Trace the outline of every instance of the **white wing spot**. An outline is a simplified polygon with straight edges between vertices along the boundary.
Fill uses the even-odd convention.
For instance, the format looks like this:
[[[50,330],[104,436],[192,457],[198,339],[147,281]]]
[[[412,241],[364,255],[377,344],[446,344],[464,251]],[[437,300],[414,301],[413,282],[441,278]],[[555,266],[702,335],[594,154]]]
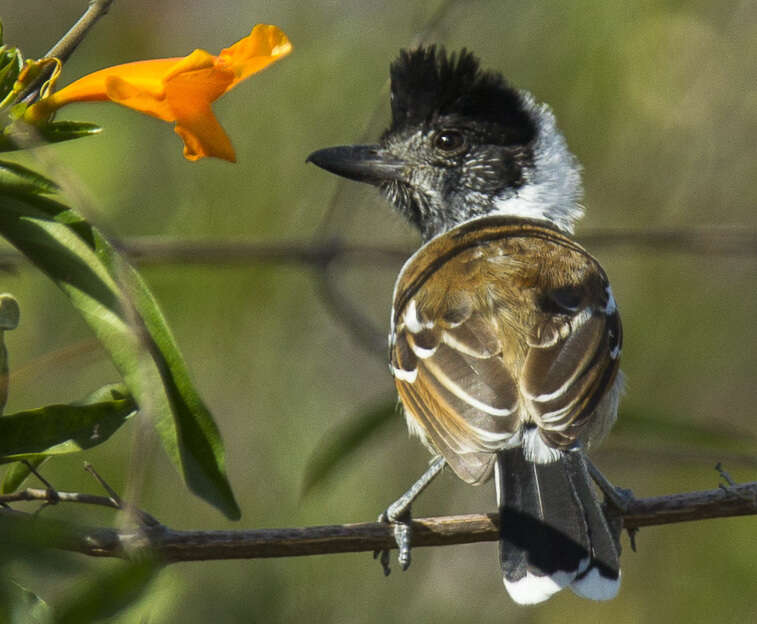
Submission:
[[[398,368],[392,367],[392,372],[395,378],[408,383],[413,383],[417,380],[418,369],[416,368],[410,371]]]

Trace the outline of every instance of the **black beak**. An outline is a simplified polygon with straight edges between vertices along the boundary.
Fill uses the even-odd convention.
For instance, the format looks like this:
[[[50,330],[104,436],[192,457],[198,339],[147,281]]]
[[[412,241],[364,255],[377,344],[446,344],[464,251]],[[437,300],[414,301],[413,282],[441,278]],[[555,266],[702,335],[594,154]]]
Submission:
[[[391,156],[378,145],[353,145],[327,148],[315,151],[309,155],[306,162],[311,162],[328,171],[346,178],[375,185],[394,180],[402,180],[405,163]]]

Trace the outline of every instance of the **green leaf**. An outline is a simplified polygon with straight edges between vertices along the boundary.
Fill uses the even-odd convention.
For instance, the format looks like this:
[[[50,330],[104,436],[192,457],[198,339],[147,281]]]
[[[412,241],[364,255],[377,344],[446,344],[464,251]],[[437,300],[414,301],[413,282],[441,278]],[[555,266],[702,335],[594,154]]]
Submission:
[[[12,162],[0,161],[0,192],[5,193],[25,193],[44,194],[56,192],[60,189],[57,184],[51,180],[27,168]]]
[[[345,462],[350,458],[384,426],[388,423],[397,419],[397,404],[395,399],[390,402],[382,403],[370,410],[357,415],[330,430],[321,440],[316,449],[308,460],[302,487],[302,494],[306,495],[315,487],[327,479]]]
[[[8,355],[4,340],[4,335],[5,331],[15,329],[18,325],[20,314],[18,303],[12,295],[5,293],[0,295],[0,413],[1,415],[7,402],[9,377]]]
[[[115,398],[108,400],[87,404],[71,405],[55,404],[0,417],[0,463],[77,452],[99,445],[110,437],[136,410],[136,405],[130,396],[117,393]]]
[[[217,507],[230,518],[237,519],[240,513],[225,472],[225,453],[216,424],[192,383],[185,363],[157,303],[138,273],[123,259],[98,230],[65,205],[40,195],[7,194],[0,197],[0,232],[58,285],[81,314],[107,351],[140,408],[152,417],[164,448],[177,467],[191,491]]]
[[[26,463],[18,461],[9,467],[3,476],[3,479],[0,485],[0,494],[6,494],[14,492],[22,485],[24,481],[31,473],[30,466],[36,470],[48,459],[48,456],[39,456],[35,458],[27,459]]]
[[[64,141],[93,135],[101,132],[102,128],[96,124],[85,122],[63,121],[52,122],[39,127],[39,131],[45,140],[50,143],[60,142]]]
[[[19,50],[15,48],[4,47],[0,53],[0,109],[7,104],[6,99],[12,100],[15,95],[13,92],[13,87],[23,66],[23,57]]]
[[[37,594],[10,579],[4,583],[0,594],[2,598],[2,606],[0,606],[0,622],[8,622],[12,624],[44,624],[50,621],[51,611],[46,603]]]
[[[52,621],[56,624],[77,624],[94,622],[113,617],[140,598],[160,569],[154,561],[148,558],[141,558],[136,560],[118,564],[115,569],[105,574],[98,574],[81,589],[68,593],[64,603],[53,608],[54,616]]]
[[[101,132],[101,127],[93,123],[68,121],[52,122],[32,126],[22,121],[7,124],[0,136],[0,152],[10,152],[48,144],[61,142],[93,135]],[[21,115],[23,111],[14,109],[14,115]],[[18,105],[19,108],[25,105]]]
[[[85,450],[75,442],[76,438],[85,438],[84,448],[90,448],[105,441],[124,423],[133,415],[136,407],[126,388],[120,384],[109,384],[92,393],[82,401],[71,404],[69,414],[74,417],[59,425],[64,431],[63,436],[50,447],[45,449],[40,453],[24,455],[23,459],[36,469],[51,456]],[[19,461],[7,470],[0,485],[0,493],[9,493],[15,491],[31,473],[29,465]],[[41,428],[44,423],[38,422],[33,424]],[[65,438],[67,428],[71,438]],[[88,406],[87,410],[82,410],[81,406]]]

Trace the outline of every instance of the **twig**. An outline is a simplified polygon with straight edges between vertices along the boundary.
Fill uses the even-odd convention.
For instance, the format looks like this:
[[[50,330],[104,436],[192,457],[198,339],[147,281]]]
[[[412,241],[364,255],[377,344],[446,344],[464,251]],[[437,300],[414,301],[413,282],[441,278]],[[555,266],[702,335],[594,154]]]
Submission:
[[[123,502],[118,494],[97,472],[89,462],[84,462],[84,470],[91,474],[95,479],[105,490],[108,494],[115,507],[119,509],[123,509]]]
[[[102,496],[82,493],[68,492],[62,492],[50,487],[46,489],[28,488],[9,494],[0,495],[0,506],[5,507],[10,503],[27,501],[35,501],[50,505],[60,503],[75,503],[101,506],[124,511],[134,514],[142,525],[149,527],[161,527],[161,523],[149,514],[122,500],[98,475],[97,479],[113,496]],[[88,471],[93,472],[88,467]]]
[[[98,20],[108,12],[113,0],[90,0],[87,8],[80,18],[58,42],[44,55],[57,58],[63,63],[67,60]],[[18,101],[30,101],[36,98],[41,86],[51,77],[54,67],[50,65],[49,69],[42,71],[38,77],[28,85],[26,89],[18,96]]]
[[[265,558],[382,550],[395,547],[392,525],[376,522],[299,528],[221,531],[182,531],[170,529],[158,524],[133,530],[122,530],[82,527],[42,518],[31,519],[29,514],[0,508],[0,530],[12,531],[15,526],[25,526],[34,521],[35,532],[51,547],[99,557],[125,557],[136,549],[146,549],[167,562]],[[757,482],[732,486],[727,490],[720,489],[633,500],[621,517],[625,529],[689,521],[757,514]],[[474,514],[415,519],[413,523],[413,546],[439,546],[497,540],[499,536],[498,518],[496,514]],[[114,506],[109,498],[59,492],[60,501],[86,502]],[[0,497],[0,503],[11,500],[40,500],[35,498],[19,498],[23,493]],[[25,490],[27,497],[36,491]],[[40,496],[44,496],[45,490],[37,490]]]
[[[81,493],[67,492],[63,492],[51,489],[28,488],[9,494],[0,495],[0,504],[23,501],[37,501],[49,503],[62,502],[69,502],[96,505],[119,509],[119,505],[109,497]]]
[[[96,22],[108,12],[113,0],[90,0],[88,7],[84,13],[79,19],[59,41],[47,52],[45,56],[50,57],[55,57],[64,62],[68,59],[73,52]]]

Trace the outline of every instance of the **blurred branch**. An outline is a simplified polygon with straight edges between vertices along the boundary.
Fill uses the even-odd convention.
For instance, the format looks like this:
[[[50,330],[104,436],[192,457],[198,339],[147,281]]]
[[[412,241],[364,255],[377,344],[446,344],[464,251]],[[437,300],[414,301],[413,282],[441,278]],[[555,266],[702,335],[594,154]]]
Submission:
[[[323,241],[279,241],[270,243],[241,241],[173,240],[160,237],[142,237],[120,242],[119,249],[140,265],[189,264],[216,265],[239,265],[259,263],[290,264],[323,267],[337,260],[349,259],[352,263],[369,264],[383,263],[392,264],[404,261],[414,251],[404,246],[350,244],[335,238]],[[651,249],[655,251],[703,255],[736,256],[757,256],[757,231],[744,227],[666,228],[636,230],[632,229],[602,228],[584,231],[579,238],[582,243],[592,248],[603,247],[630,247]],[[0,250],[0,267],[11,270],[24,263],[24,257],[14,249]]]
[[[594,229],[581,232],[578,238],[580,242],[590,248],[601,247],[618,247],[625,246],[650,249],[657,252],[663,251],[701,255],[740,256],[757,256],[757,230],[743,227],[723,227],[709,226],[693,228],[649,228],[641,230],[610,228]]]
[[[265,558],[382,550],[395,547],[392,526],[377,522],[281,529],[201,531],[179,531],[157,524],[144,523],[138,529],[120,530],[105,528],[85,528],[0,507],[0,527],[6,535],[15,528],[27,528],[31,522],[35,533],[50,547],[100,557],[127,557],[136,550],[146,550],[168,562]],[[757,482],[739,485],[735,484],[711,490],[632,500],[624,512],[608,508],[608,514],[620,518],[625,529],[689,521],[757,514]],[[412,525],[414,546],[439,546],[497,540],[499,536],[498,514],[471,514],[452,516],[415,519]],[[90,497],[91,501],[113,507],[112,499],[105,497]],[[58,500],[62,502],[66,499],[59,491]]]
[[[339,259],[349,258],[356,263],[367,264],[401,262],[410,255],[411,251],[398,247],[361,245],[351,245],[335,239],[316,243],[301,241],[265,243],[238,241],[198,241],[172,240],[159,237],[143,237],[120,242],[117,247],[136,263],[143,266],[179,264],[212,265],[244,265],[260,263],[303,265],[311,267],[323,267]],[[14,270],[25,262],[24,256],[12,249],[0,250],[0,267],[7,270]]]

